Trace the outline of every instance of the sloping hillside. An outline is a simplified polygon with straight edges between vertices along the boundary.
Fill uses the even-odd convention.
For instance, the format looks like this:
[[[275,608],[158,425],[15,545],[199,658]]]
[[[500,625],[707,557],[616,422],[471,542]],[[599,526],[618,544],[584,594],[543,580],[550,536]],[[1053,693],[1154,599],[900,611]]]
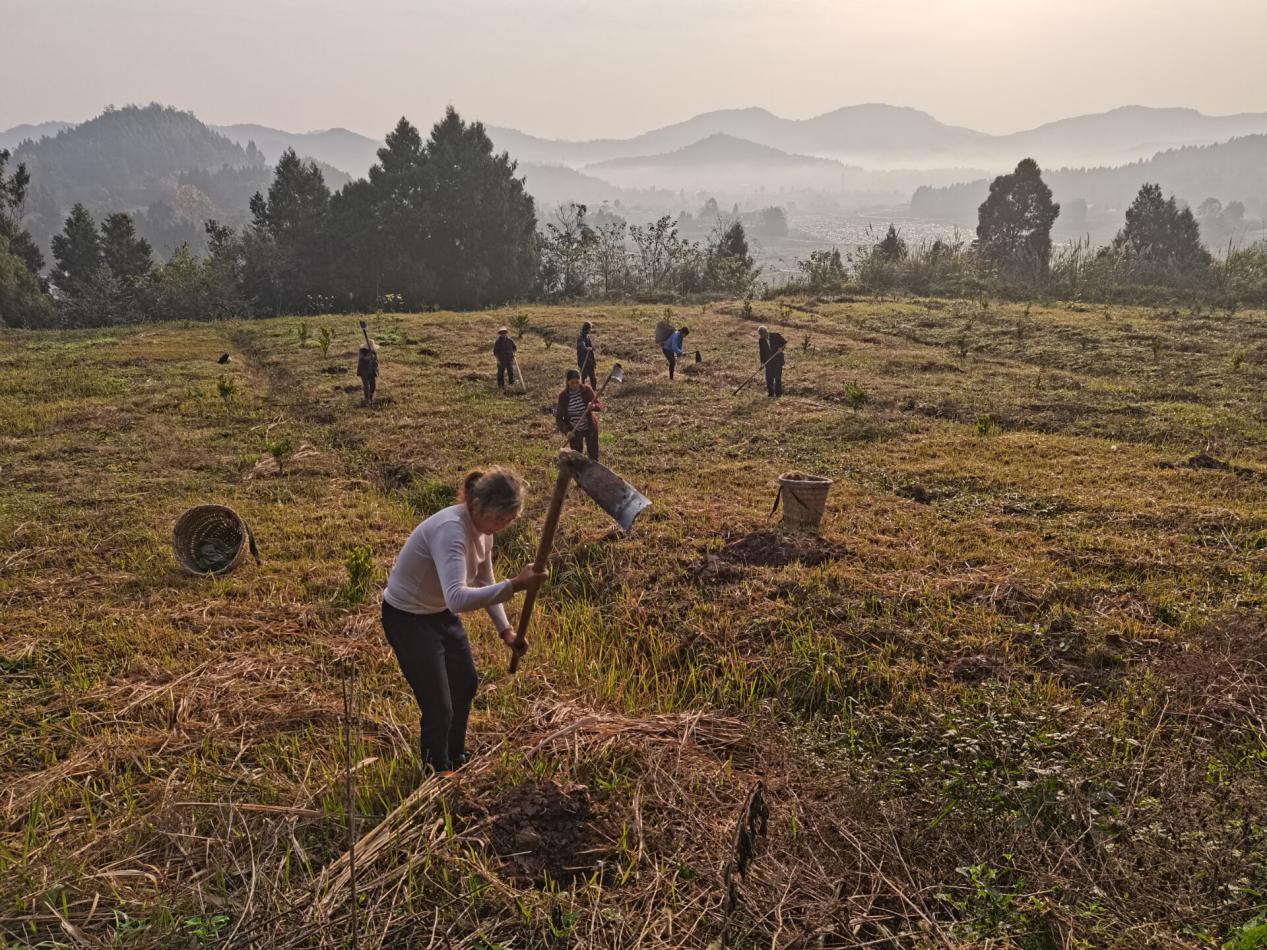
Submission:
[[[570,307],[369,317],[383,356],[378,405],[362,408],[354,371],[360,331],[356,316],[154,325],[62,333],[0,332],[0,618],[0,942],[16,947],[231,948],[423,947],[612,950],[895,948],[1217,948],[1262,911],[1267,852],[1267,545],[1264,315],[941,302],[754,302],[704,308]],[[499,577],[533,558],[561,443],[549,411],[581,320],[594,320],[600,377],[620,359],[625,379],[604,393],[603,460],[653,502],[626,535],[580,491],[569,492],[519,673],[481,611],[466,618],[480,676],[463,769],[435,777],[419,769],[417,708],[379,624],[377,598],[400,545],[473,466],[512,463],[531,483],[525,517],[496,539]],[[262,557],[217,580],[183,575],[172,556],[171,525],[188,505],[228,503],[256,533]],[[821,533],[785,533],[770,512],[777,476],[792,469],[833,478]],[[790,342],[783,399],[734,388],[757,367],[756,324],[777,328]],[[497,327],[522,312],[528,324],[517,349],[529,393],[498,393],[489,349]],[[652,331],[659,318],[689,325],[703,357],[669,383]],[[739,847],[751,860],[743,877],[723,873]],[[329,331],[329,353],[296,331]]]

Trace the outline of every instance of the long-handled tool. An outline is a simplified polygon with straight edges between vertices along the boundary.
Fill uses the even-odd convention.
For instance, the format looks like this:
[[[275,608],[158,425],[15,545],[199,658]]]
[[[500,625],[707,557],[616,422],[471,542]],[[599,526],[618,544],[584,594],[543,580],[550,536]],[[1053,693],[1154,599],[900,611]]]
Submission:
[[[554,491],[546,517],[534,564],[535,571],[542,572],[546,568],[570,479],[574,479],[585,492],[626,531],[630,529],[638,515],[652,503],[611,470],[575,451],[562,450],[558,458],[559,470]],[[519,649],[524,642],[538,591],[534,588],[526,594],[516,630],[514,646],[509,668],[512,674],[517,671],[521,654]]]
[[[520,383],[522,391],[527,393],[526,384],[524,380],[523,375],[516,358],[512,356],[512,364],[514,368],[514,371]]]
[[[778,350],[765,360],[755,372],[741,383],[734,391],[732,395],[736,395],[761,373],[769,363],[784,352],[786,346],[781,346]]]
[[[359,325],[363,332],[367,346],[371,345],[370,339],[368,336],[368,325],[366,320],[360,320]]]
[[[595,402],[600,398],[610,382],[623,383],[624,379],[623,374],[622,364],[616,362],[597,391],[595,397]],[[572,437],[572,433],[566,434],[565,448],[569,445]],[[588,420],[589,413],[585,416]]]

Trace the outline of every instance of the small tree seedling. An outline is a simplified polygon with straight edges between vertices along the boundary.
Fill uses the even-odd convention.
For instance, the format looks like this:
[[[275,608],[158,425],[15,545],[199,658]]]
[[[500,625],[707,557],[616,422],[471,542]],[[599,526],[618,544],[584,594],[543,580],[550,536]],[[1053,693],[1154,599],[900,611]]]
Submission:
[[[279,474],[283,473],[283,462],[290,455],[293,450],[292,442],[286,438],[282,438],[269,442],[266,447],[269,452],[276,462]]]
[[[237,390],[237,383],[235,379],[228,375],[222,375],[217,382],[217,392],[227,409],[230,404]]]

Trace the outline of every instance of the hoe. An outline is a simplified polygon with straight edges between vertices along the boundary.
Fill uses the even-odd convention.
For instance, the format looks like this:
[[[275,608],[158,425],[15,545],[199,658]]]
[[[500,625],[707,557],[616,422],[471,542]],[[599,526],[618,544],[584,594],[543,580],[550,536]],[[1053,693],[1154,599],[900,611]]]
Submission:
[[[623,383],[624,381],[622,363],[616,362],[596,393],[595,400],[600,398],[610,382]],[[569,435],[564,443],[564,449],[568,446],[571,436]]]
[[[575,451],[563,450],[558,457],[558,474],[554,491],[546,517],[535,561],[535,569],[542,572],[546,567],[569,483],[571,479],[626,531],[630,530],[637,516],[652,503],[611,470]],[[535,588],[527,593],[519,618],[515,639],[515,648],[524,643],[537,592]],[[516,673],[521,655],[516,648],[510,662],[510,673]]]

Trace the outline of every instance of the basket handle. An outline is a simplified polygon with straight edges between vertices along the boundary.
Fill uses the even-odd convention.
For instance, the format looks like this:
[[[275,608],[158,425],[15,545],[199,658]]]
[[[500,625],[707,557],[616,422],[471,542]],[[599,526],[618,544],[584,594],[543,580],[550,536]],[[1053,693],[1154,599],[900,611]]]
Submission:
[[[781,501],[783,489],[782,483],[780,483],[778,489],[776,490],[776,494],[773,506],[768,517],[773,517],[779,507]]]
[[[249,550],[257,565],[263,564],[262,563],[255,537],[248,525],[243,522],[243,524],[246,529]]]

